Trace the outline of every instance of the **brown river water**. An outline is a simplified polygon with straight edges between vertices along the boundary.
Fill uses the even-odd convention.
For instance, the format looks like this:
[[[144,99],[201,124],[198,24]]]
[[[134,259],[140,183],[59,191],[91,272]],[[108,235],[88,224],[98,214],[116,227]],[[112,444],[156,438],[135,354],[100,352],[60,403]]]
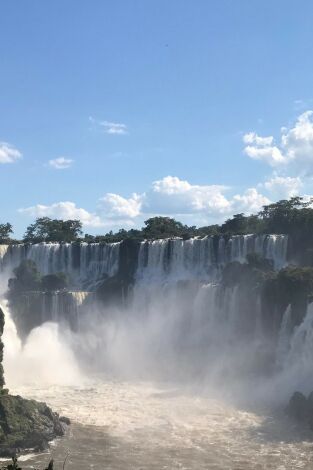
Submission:
[[[313,434],[289,421],[282,412],[259,411],[255,412],[238,408],[202,394],[165,385],[142,382],[126,382],[102,379],[82,387],[64,386],[37,387],[28,385],[10,390],[23,396],[45,401],[55,409],[72,420],[72,424],[65,437],[52,443],[48,453],[23,457],[23,468],[28,469],[42,467],[52,457],[55,461],[55,469],[62,468],[64,460],[67,456],[66,469],[149,470],[173,469],[196,470],[222,470],[271,469],[276,470],[313,469]]]

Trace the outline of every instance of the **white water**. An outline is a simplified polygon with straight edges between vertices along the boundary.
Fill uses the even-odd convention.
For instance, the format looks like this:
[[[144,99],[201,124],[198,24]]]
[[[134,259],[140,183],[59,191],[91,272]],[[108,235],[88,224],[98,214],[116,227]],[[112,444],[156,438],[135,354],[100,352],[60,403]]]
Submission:
[[[5,377],[6,383],[9,388],[13,388],[18,385],[33,386],[33,385],[48,386],[57,384],[62,385],[73,385],[82,382],[82,377],[77,362],[71,349],[66,343],[65,337],[59,334],[59,327],[57,323],[46,323],[39,327],[32,330],[23,346],[16,332],[16,328],[9,312],[6,300],[2,300],[1,307],[5,314],[5,324],[4,333],[2,338],[5,345],[4,361]]]
[[[270,410],[249,411],[235,407],[218,398],[203,392],[179,388],[174,385],[119,381],[104,377],[85,387],[19,387],[14,390],[22,395],[41,400],[45,400],[55,409],[71,418],[73,422],[69,436],[56,442],[47,455],[34,456],[24,463],[25,468],[39,468],[53,456],[57,468],[61,468],[65,456],[69,454],[66,468],[78,470],[92,469],[129,470],[173,469],[196,470],[261,470],[294,470],[298,468],[308,470],[312,468],[313,456],[312,436],[289,421],[280,413],[273,414]]]
[[[313,468],[312,435],[288,421],[281,412],[273,411],[272,405],[283,404],[297,387],[308,393],[313,388],[312,355],[313,308],[309,310],[303,322],[293,333],[288,330],[288,311],[280,328],[276,375],[264,378],[257,372],[258,362],[272,345],[266,343],[260,332],[258,303],[251,314],[253,321],[249,327],[253,332],[249,339],[245,330],[247,319],[243,315],[237,289],[227,290],[220,299],[214,282],[213,261],[209,261],[211,239],[182,242],[159,241],[148,243],[148,254],[144,253],[146,243],[141,244],[136,284],[132,302],[126,310],[112,309],[100,313],[91,311],[81,319],[81,330],[77,333],[61,330],[57,323],[46,323],[32,331],[23,348],[7,308],[4,338],[6,379],[11,391],[47,402],[57,410],[73,420],[72,430],[66,438],[57,442],[51,451],[59,465],[70,448],[69,468],[80,470],[88,468],[131,469],[193,469],[240,470]],[[228,249],[220,239],[218,252],[221,261],[228,257],[240,260],[250,251],[265,250],[269,258],[274,254],[276,267],[285,264],[285,240],[273,236],[265,239],[242,237],[228,243]],[[28,462],[29,467],[47,461],[46,455],[31,458]],[[89,295],[73,293],[78,305],[82,306]],[[106,375],[94,375],[91,371],[99,368],[106,371]],[[50,259],[50,265],[59,266],[55,261]],[[87,279],[83,271],[80,278]],[[86,372],[87,363],[91,372]]]

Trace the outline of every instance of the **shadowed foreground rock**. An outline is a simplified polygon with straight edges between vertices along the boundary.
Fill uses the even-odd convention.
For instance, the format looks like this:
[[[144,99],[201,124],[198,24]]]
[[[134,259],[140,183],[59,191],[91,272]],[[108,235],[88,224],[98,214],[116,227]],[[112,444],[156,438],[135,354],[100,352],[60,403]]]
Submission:
[[[313,392],[311,392],[307,398],[303,393],[296,391],[292,396],[286,409],[286,413],[292,418],[300,422],[306,423],[313,432]]]
[[[48,446],[48,442],[57,437],[63,436],[65,430],[66,424],[60,421],[58,414],[54,413],[45,403],[37,402],[33,400],[26,400],[19,396],[14,396],[3,394],[0,397],[0,456],[3,457],[13,456],[23,450],[32,449],[39,451],[46,449]]]

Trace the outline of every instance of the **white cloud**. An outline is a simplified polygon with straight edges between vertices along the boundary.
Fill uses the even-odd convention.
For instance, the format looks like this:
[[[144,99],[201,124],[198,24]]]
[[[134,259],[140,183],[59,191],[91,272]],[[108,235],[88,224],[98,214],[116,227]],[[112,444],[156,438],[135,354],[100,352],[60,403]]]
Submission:
[[[155,181],[147,192],[140,195],[134,194],[128,199],[116,194],[109,193],[99,200],[99,208],[104,219],[119,220],[130,223],[148,216],[167,215],[185,220],[192,223],[210,223],[221,221],[236,212],[250,213],[261,209],[263,205],[267,204],[271,201],[261,194],[254,188],[250,188],[242,194],[228,197],[224,194],[229,188],[219,185],[194,185],[185,180],[172,176],[167,176],[160,180]]]
[[[251,214],[257,212],[261,209],[263,205],[267,205],[271,202],[268,198],[258,192],[256,188],[249,188],[241,195],[236,195],[233,197],[232,204],[231,209],[232,207],[232,215],[237,212]]]
[[[68,202],[62,202],[54,203],[50,205],[45,205],[39,204],[26,208],[19,209],[19,212],[26,214],[33,217],[46,217],[66,219],[78,219],[85,225],[91,227],[100,227],[104,225],[104,224],[100,217],[94,213],[91,213],[86,210],[82,208],[78,208],[75,203],[67,201]]]
[[[298,162],[303,166],[312,168],[313,164],[313,123],[312,121],[313,111],[307,111],[298,117],[298,119],[294,127],[288,130],[284,128],[282,131],[282,137],[281,141],[286,157],[289,162]]]
[[[267,191],[269,191],[274,199],[278,199],[289,198],[298,194],[300,189],[304,185],[300,177],[292,177],[274,176],[262,185]]]
[[[105,218],[114,219],[132,219],[140,215],[143,197],[135,193],[133,194],[131,198],[127,199],[117,194],[111,193],[107,193],[104,197],[100,198],[99,203],[99,209]]]
[[[261,137],[254,133],[245,134],[242,141],[246,144],[244,151],[250,158],[255,159],[262,160],[274,167],[288,167],[300,174],[311,174],[313,170],[313,111],[307,111],[298,117],[294,126],[290,128],[283,127],[281,130],[280,142],[274,146],[274,139],[272,136],[266,137]]]
[[[108,134],[113,134],[122,135],[127,134],[127,127],[126,125],[122,123],[118,123],[106,121],[101,121],[100,123],[103,127],[105,132]]]
[[[8,143],[4,142],[0,142],[0,164],[13,163],[17,161],[18,159],[22,158],[22,155],[20,151],[13,146]]]
[[[243,138],[243,142],[246,144],[255,144],[259,146],[271,146],[273,142],[274,139],[273,136],[263,137],[258,136],[255,132],[252,132],[245,134]]]
[[[63,157],[59,157],[59,158],[49,160],[49,166],[55,169],[66,169],[70,167],[74,161],[71,159]]]
[[[262,147],[257,146],[247,145],[244,150],[247,155],[251,158],[257,160],[262,160],[271,165],[272,166],[276,166],[280,164],[285,162],[284,157],[278,147],[274,146],[260,146]]]
[[[258,192],[256,188],[249,188],[242,194],[226,196],[230,189],[220,185],[195,185],[173,176],[167,176],[152,183],[151,187],[144,193],[140,194],[134,193],[128,198],[119,194],[111,193],[106,194],[98,200],[96,212],[89,212],[85,209],[79,208],[72,202],[60,202],[49,205],[40,204],[19,210],[21,212],[35,218],[45,216],[54,218],[73,219],[80,219],[83,225],[96,228],[100,227],[117,228],[129,226],[142,226],[145,218],[162,215],[173,217],[186,223],[191,224],[203,225],[221,222],[235,213],[242,212],[249,214],[260,210],[262,206],[271,202],[268,198]]]
[[[104,132],[111,135],[123,135],[128,134],[128,129],[126,124],[104,120],[98,120],[90,116],[89,119],[90,122],[95,125],[101,127]]]
[[[220,185],[192,185],[187,181],[178,179],[178,177],[168,176],[156,181],[152,185],[152,189],[147,193],[144,202],[144,208],[150,212],[156,212],[174,214],[191,214],[197,212],[204,212],[208,214],[226,213],[230,207],[230,203],[223,193],[227,188]]]

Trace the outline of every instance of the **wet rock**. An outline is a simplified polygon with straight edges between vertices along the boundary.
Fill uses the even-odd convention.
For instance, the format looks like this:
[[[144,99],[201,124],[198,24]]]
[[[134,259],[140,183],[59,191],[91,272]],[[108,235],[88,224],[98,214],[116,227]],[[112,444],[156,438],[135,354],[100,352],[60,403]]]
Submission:
[[[9,457],[18,453],[23,450],[32,449],[40,451],[47,449],[49,441],[64,435],[64,425],[60,420],[58,414],[53,412],[45,403],[37,402],[33,400],[26,400],[19,396],[13,396],[3,393],[0,397],[0,456],[4,456]]]
[[[309,418],[309,404],[308,400],[305,396],[305,395],[298,391],[296,391],[292,396],[289,401],[286,411],[289,416],[299,421],[307,421]]]
[[[62,416],[59,419],[59,420],[62,424],[63,423],[68,426],[72,423],[71,422],[69,418]]]

